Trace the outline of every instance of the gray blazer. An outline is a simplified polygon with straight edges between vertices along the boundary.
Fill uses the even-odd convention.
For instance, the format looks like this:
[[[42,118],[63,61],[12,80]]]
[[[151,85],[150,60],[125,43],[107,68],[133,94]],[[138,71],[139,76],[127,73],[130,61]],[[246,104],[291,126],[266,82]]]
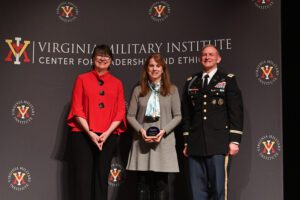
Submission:
[[[145,122],[145,114],[148,100],[150,96],[150,92],[144,97],[140,97],[140,93],[141,89],[140,86],[136,86],[132,94],[127,115],[127,119],[130,125],[134,128],[135,132],[133,135],[133,140],[127,165],[128,170],[146,171],[169,172],[179,172],[178,162],[175,145],[175,136],[173,130],[180,122],[182,117],[181,114],[181,105],[177,87],[176,86],[172,86],[170,95],[164,96],[159,95],[160,109],[160,119],[155,122]],[[162,139],[160,143],[154,143],[150,144],[146,143],[138,133],[141,128],[147,129],[152,126],[155,126],[166,131],[166,135]]]

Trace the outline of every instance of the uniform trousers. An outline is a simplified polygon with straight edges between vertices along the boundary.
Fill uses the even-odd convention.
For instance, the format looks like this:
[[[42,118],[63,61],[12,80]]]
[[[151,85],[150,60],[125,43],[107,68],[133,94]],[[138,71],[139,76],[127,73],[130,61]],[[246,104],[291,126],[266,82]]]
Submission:
[[[226,155],[214,155],[212,156],[189,156],[189,166],[191,186],[192,188],[193,200],[208,200],[212,197],[213,200],[228,200],[228,178],[230,167],[230,157]]]
[[[111,163],[112,159],[115,154],[117,142],[117,135],[113,134],[110,135],[105,142],[101,152],[86,133],[82,132],[71,132],[71,174],[71,179],[73,184],[73,193],[74,200],[107,200],[108,182],[108,177],[110,170]]]

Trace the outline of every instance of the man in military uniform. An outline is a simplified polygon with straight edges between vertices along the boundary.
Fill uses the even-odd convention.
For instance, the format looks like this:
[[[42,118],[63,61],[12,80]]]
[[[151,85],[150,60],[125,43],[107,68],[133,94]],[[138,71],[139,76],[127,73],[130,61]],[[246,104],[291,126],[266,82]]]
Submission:
[[[207,200],[209,197],[209,188],[211,188],[213,200],[228,200],[227,188],[229,163],[230,157],[236,155],[239,150],[239,146],[243,132],[243,108],[242,97],[235,78],[234,74],[225,74],[218,70],[218,65],[221,61],[221,57],[216,47],[212,45],[207,45],[202,50],[200,54],[200,60],[203,67],[203,71],[188,78],[185,85],[182,103],[183,125],[183,133],[185,141],[184,154],[189,160],[189,167],[192,190],[194,200]]]

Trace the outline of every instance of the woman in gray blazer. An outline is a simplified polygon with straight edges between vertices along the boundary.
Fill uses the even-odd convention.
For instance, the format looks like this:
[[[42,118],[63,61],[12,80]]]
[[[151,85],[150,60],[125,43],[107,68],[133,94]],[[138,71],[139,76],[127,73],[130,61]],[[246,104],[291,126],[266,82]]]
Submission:
[[[172,183],[168,182],[169,173],[178,173],[179,169],[175,145],[175,137],[173,129],[181,122],[181,110],[180,99],[177,87],[171,84],[169,72],[166,64],[163,58],[160,54],[152,54],[146,61],[142,71],[139,85],[134,88],[130,102],[127,117],[129,123],[135,131],[133,135],[133,140],[131,149],[129,155],[127,166],[127,170],[137,171],[138,179],[138,199],[157,199],[161,200],[172,199],[173,193],[167,189]]]

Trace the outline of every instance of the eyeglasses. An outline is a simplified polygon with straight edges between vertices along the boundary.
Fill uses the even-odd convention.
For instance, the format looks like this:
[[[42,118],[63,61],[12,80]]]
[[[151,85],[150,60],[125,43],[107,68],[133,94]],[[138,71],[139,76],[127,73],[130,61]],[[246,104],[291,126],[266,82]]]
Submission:
[[[107,60],[111,59],[110,56],[106,55],[97,55],[96,57],[102,60]]]

